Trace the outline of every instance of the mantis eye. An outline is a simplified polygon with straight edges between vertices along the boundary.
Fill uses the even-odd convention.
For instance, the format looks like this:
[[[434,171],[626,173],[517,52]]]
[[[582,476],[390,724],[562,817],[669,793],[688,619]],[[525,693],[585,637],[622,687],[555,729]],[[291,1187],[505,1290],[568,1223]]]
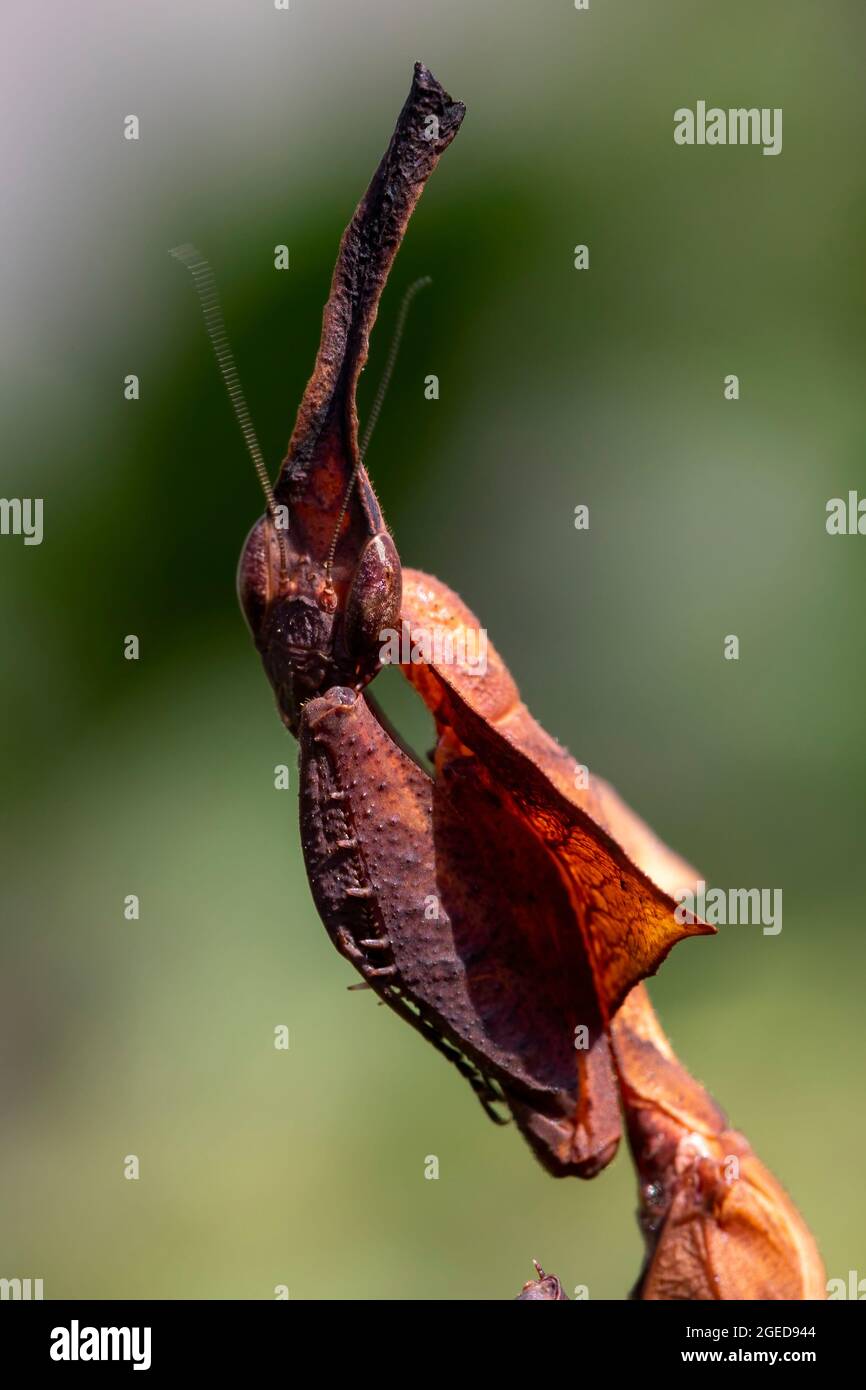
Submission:
[[[278,590],[282,559],[281,546],[269,517],[263,516],[254,524],[244,544],[239,561],[236,582],[238,598],[242,612],[254,637],[258,635],[266,612],[273,597]]]
[[[364,664],[377,655],[384,639],[383,632],[387,629],[395,629],[399,622],[402,592],[402,579],[400,563],[394,544],[388,532],[380,532],[369,541],[362,552],[347,598],[345,614],[345,630],[348,649],[354,659]]]

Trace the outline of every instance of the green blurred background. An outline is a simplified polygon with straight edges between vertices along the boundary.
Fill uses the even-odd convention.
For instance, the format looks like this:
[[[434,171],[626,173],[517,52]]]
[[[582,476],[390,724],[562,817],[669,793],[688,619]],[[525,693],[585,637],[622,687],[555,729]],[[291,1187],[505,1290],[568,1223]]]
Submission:
[[[421,202],[386,294],[360,404],[369,405],[404,285],[427,272],[436,284],[418,303],[368,463],[405,562],[438,573],[481,615],[540,721],[618,790],[715,885],[783,887],[785,928],[775,939],[743,926],[677,948],[652,992],[676,1048],[795,1196],[818,1237],[832,1276],[863,1267],[866,1194],[863,1183],[864,539],[826,536],[825,501],[866,485],[864,470],[864,11],[860,1],[595,0],[584,14],[568,0],[294,0],[283,14],[269,0],[31,7],[17,0],[4,15],[2,137],[7,203],[1,227],[3,495],[45,497],[44,545],[0,539],[3,688],[1,1276],[43,1277],[46,1297],[268,1297],[283,1283],[294,1298],[513,1298],[536,1258],[594,1298],[624,1298],[640,1266],[633,1173],[626,1153],[594,1183],[556,1182],[541,1171],[514,1130],[496,1131],[456,1072],[369,995],[345,992],[356,976],[332,948],[311,904],[299,852],[294,753],[234,602],[235,559],[262,502],[210,352],[189,278],[166,252],[192,239],[215,266],[236,356],[266,457],[277,467],[316,351],[321,312],[340,235],[387,141],[419,57],[469,111]],[[784,108],[784,150],[676,148],[672,111],[696,103]],[[427,719],[397,677],[379,682],[405,730],[426,748]],[[273,766],[291,764],[292,791],[274,790]],[[123,920],[125,894],[141,895],[141,921]],[[723,400],[723,377],[740,374],[741,401]],[[141,661],[123,660],[125,634],[141,636]],[[573,270],[573,246],[590,245],[590,272]],[[740,662],[722,660],[725,634],[740,636]],[[274,244],[289,244],[291,271],[273,269]],[[140,142],[121,138],[126,114],[141,117]],[[591,531],[573,530],[577,503],[590,504]],[[141,376],[141,401],[122,398],[128,372]],[[440,375],[441,400],[424,401],[423,377]],[[290,1051],[274,1051],[273,1028],[290,1027]],[[128,1153],[142,1162],[139,1182],[122,1177]],[[424,1180],[427,1154],[439,1156],[440,1180]]]

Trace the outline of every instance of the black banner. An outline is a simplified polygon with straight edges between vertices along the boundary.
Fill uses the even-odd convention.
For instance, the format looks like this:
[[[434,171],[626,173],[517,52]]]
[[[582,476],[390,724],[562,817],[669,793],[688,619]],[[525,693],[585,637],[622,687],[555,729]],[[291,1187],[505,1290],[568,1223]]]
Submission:
[[[298,1302],[63,1302],[6,1303],[0,1312],[5,1365],[17,1364],[24,1373],[50,1371],[52,1376],[97,1375],[101,1369],[159,1378],[181,1372],[224,1377],[255,1364],[257,1371],[289,1372],[300,1369],[299,1355],[323,1356],[331,1373],[343,1357],[354,1362],[367,1358],[371,1325],[382,1334],[381,1353],[388,1347],[382,1304],[356,1314],[352,1303],[318,1305]],[[545,1326],[591,1341],[592,1358],[610,1359],[610,1370],[664,1371],[677,1366],[736,1365],[770,1367],[805,1366],[825,1377],[838,1364],[857,1364],[864,1324],[857,1311],[844,1303],[645,1303],[585,1301],[563,1311],[564,1323]],[[508,1324],[490,1323],[491,1332],[506,1328],[511,1346],[516,1332],[536,1336],[539,1324],[523,1324],[512,1314]],[[458,1346],[447,1334],[434,1339],[445,1372]],[[424,1378],[431,1378],[438,1356],[428,1335],[424,1340]],[[400,1342],[405,1334],[409,1303],[399,1305]],[[458,1312],[455,1331],[469,1330]],[[586,1348],[574,1343],[578,1366]],[[336,1318],[342,1325],[339,1339],[332,1334]],[[437,1316],[448,1320],[447,1304]],[[490,1361],[496,1360],[486,1336]]]

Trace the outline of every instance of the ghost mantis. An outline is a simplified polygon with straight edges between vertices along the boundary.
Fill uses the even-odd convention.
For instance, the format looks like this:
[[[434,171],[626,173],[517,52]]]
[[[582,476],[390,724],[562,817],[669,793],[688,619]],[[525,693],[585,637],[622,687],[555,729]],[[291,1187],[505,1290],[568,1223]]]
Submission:
[[[460,127],[464,110],[419,63],[391,142],[343,237],[325,310],[318,356],[277,481],[271,486],[234,368],[208,267],[189,247],[177,252],[196,278],[208,329],[268,505],[244,545],[238,576],[239,598],[285,725],[300,743],[300,837],[314,901],[332,941],[370,989],[453,1062],[497,1122],[510,1114],[543,1165],[556,1176],[592,1177],[612,1161],[625,1123],[642,1182],[641,1220],[651,1246],[641,1297],[815,1297],[822,1269],[810,1237],[789,1200],[671,1054],[642,985],[678,941],[714,930],[700,920],[676,921],[675,905],[697,877],[596,775],[591,776],[531,718],[503,661],[461,599],[437,579],[403,568],[364,467],[355,398],[384,284],[423,186]],[[447,634],[449,659],[407,660],[402,671],[434,716],[437,736],[432,776],[395,735],[367,689],[381,667],[385,635],[407,630],[411,653],[421,633]],[[742,1244],[749,1257],[719,1270],[711,1236],[717,1250]],[[484,633],[484,670],[460,655],[478,649]],[[737,1162],[737,1177],[718,1167],[729,1150]],[[745,1293],[756,1259],[767,1274]]]

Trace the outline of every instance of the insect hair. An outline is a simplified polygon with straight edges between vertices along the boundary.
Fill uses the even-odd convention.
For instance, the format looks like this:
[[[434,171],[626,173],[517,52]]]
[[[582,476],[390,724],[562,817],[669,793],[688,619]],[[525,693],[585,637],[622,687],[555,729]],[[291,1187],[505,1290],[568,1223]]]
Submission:
[[[275,528],[280,551],[281,563],[284,574],[288,572],[288,552],[284,529],[279,523],[275,496],[241,385],[234,357],[229,343],[216,282],[211,267],[195,246],[188,243],[171,249],[170,254],[190,271],[199,298],[206,329],[233,409],[266,499],[267,509]]]

